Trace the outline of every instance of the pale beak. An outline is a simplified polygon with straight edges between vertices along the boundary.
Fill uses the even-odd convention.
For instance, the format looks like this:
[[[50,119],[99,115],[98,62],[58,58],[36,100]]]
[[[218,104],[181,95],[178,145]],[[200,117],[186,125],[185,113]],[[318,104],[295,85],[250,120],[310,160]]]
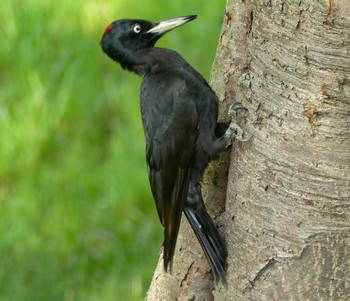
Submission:
[[[189,15],[191,16],[186,16],[167,20],[154,23],[154,27],[147,31],[147,33],[155,34],[155,35],[159,36],[164,34],[175,28],[180,26],[190,21],[194,20],[197,16],[195,15]]]

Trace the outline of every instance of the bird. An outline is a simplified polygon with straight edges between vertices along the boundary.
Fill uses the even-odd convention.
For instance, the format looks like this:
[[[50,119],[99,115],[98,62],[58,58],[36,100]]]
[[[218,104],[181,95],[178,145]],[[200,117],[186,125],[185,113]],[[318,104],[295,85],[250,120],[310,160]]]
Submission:
[[[208,213],[202,197],[201,184],[204,172],[210,161],[217,159],[220,154],[240,132],[237,122],[218,122],[218,98],[205,79],[178,53],[170,49],[155,47],[156,42],[169,31],[195,19],[196,14],[163,21],[155,22],[138,19],[123,19],[112,22],[104,30],[100,44],[104,53],[111,59],[120,64],[122,68],[143,77],[140,92],[140,102],[142,121],[146,143],[146,158],[149,182],[160,221],[164,228],[163,255],[164,270],[171,272],[174,253],[182,215],[184,213],[200,244],[209,263],[216,282],[226,283],[226,262],[228,254],[226,244]],[[238,109],[244,108],[239,102],[231,110],[232,118]]]

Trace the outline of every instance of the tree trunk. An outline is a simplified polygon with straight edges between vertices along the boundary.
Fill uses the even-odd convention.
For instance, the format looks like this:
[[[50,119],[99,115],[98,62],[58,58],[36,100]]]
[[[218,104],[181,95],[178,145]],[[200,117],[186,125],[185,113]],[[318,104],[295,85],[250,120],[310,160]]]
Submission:
[[[229,251],[227,288],[220,286],[214,287],[208,264],[187,222],[183,218],[175,256],[173,274],[164,273],[160,262],[156,271],[146,300],[214,300],[298,300],[350,300],[350,75],[350,0],[248,1],[228,0],[220,42],[213,70],[211,83],[222,102],[222,111],[226,112],[227,106],[236,101],[242,102],[250,111],[244,128],[254,137],[247,143],[234,142],[229,164],[228,152],[209,167],[203,187],[209,213],[213,216],[227,242]]]

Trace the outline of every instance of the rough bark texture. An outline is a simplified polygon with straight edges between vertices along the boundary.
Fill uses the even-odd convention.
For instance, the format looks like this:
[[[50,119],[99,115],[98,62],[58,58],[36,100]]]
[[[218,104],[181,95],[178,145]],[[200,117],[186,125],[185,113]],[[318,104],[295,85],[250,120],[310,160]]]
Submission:
[[[214,287],[206,260],[187,222],[183,219],[176,253],[173,275],[163,273],[161,262],[158,266],[146,300],[214,300],[275,300],[350,300],[350,73],[350,0],[261,1],[228,0],[225,19],[211,82],[214,89],[223,101],[222,110],[234,101],[241,101],[250,110],[245,128],[254,137],[247,143],[234,143],[230,164],[227,153],[209,168],[204,183],[204,189],[209,211],[221,228],[229,248],[227,289],[221,286]],[[226,202],[225,203],[228,163],[229,171]]]

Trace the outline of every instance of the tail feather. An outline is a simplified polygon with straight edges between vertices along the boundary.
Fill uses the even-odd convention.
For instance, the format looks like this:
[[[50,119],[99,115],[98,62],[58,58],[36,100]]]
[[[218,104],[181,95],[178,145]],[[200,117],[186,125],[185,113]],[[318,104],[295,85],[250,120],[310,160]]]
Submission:
[[[214,224],[209,215],[206,211],[204,205],[202,206],[204,207],[195,209],[190,207],[185,207],[184,212],[188,220],[200,243],[210,265],[215,278],[216,282],[221,282],[226,285],[226,274],[225,267],[227,256],[228,255],[226,246]]]

